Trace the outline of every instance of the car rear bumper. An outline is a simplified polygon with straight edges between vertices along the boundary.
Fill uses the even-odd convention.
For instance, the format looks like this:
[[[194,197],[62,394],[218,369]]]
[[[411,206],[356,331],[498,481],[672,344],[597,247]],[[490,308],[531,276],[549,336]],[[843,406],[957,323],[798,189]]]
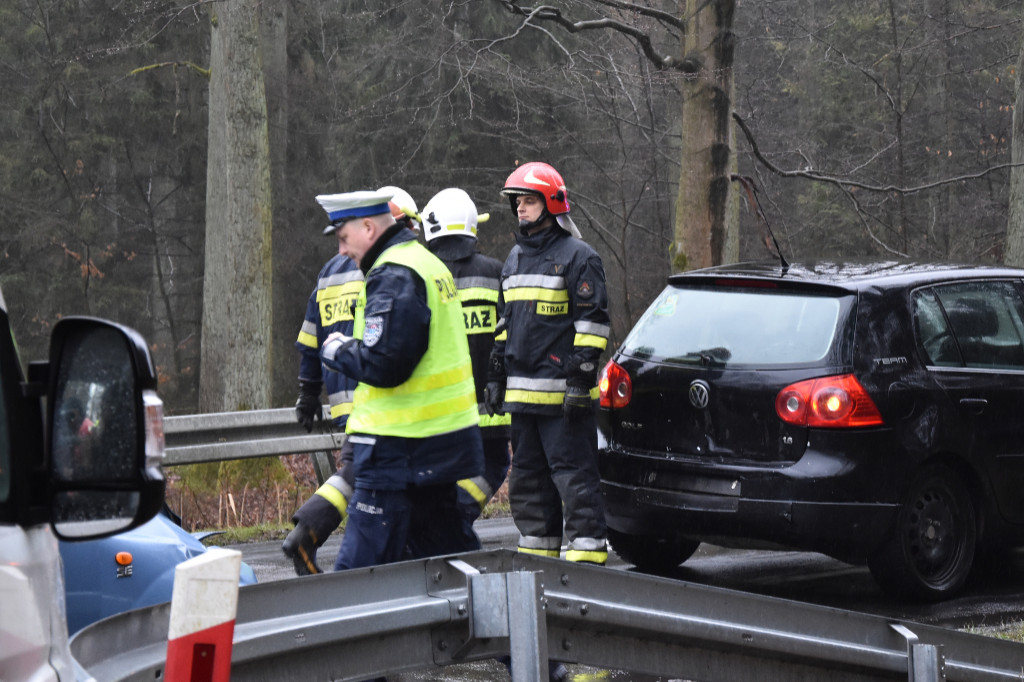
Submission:
[[[873,554],[887,536],[898,508],[899,475],[874,479],[854,463],[808,451],[799,462],[779,467],[707,467],[672,460],[625,455],[606,449],[601,451],[601,474],[608,526],[618,532],[681,537],[751,547],[773,545],[820,552],[851,562],[861,562]],[[857,491],[864,491],[868,499],[856,499]]]

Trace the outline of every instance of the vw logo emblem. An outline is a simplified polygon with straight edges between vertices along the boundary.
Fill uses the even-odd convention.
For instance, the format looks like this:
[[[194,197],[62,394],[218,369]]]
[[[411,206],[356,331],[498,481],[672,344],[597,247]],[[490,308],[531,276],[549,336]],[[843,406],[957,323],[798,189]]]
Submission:
[[[709,386],[704,380],[694,380],[689,387],[688,394],[690,403],[696,408],[702,410],[707,408],[709,401]]]

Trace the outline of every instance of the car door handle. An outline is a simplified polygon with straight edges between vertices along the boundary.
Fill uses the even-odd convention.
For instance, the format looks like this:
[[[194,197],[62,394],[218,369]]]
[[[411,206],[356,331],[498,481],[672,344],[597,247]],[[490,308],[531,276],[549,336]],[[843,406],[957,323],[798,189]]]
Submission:
[[[960,403],[961,407],[965,408],[973,414],[978,415],[982,413],[986,409],[988,402],[986,399],[976,398],[961,398]]]

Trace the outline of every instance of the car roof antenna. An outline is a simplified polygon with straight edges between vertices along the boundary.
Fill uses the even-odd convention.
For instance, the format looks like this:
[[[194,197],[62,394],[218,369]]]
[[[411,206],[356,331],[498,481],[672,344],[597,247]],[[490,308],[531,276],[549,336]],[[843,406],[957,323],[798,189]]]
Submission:
[[[756,186],[752,178],[736,174],[732,174],[731,179],[739,182],[746,192],[751,203],[755,208],[759,216],[764,223],[766,227],[775,251],[781,263],[783,275],[787,272],[789,267],[789,263],[784,256],[760,204],[757,194]]]

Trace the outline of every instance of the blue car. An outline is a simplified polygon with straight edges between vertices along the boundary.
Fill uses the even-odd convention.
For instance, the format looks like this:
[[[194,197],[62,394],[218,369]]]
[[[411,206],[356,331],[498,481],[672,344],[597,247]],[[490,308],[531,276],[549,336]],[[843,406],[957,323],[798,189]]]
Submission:
[[[68,628],[70,635],[98,620],[122,612],[171,601],[175,569],[178,563],[202,554],[208,549],[197,538],[186,532],[163,512],[149,522],[133,530],[103,539],[78,542],[59,542],[59,548],[64,567]],[[257,580],[251,567],[243,562],[241,566],[240,585],[256,584]]]

